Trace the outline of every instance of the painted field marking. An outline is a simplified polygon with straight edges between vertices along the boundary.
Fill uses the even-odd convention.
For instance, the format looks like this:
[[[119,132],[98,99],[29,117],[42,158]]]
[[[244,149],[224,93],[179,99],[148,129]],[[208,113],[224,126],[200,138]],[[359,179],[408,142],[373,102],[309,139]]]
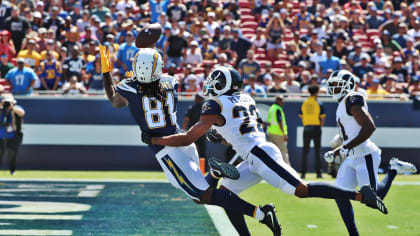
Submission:
[[[318,226],[317,225],[313,225],[309,224],[308,226],[307,224],[307,228],[318,228]]]
[[[60,214],[53,215],[49,215],[29,214],[19,215],[17,214],[0,214],[0,219],[17,220],[80,220],[82,219],[82,215],[58,215]]]
[[[392,225],[387,225],[386,227],[390,229],[398,229],[398,226]]]
[[[226,214],[222,208],[215,206],[208,205],[204,205],[213,223],[221,236],[234,236],[238,235],[238,234],[228,218]]]
[[[108,182],[113,183],[120,183],[118,182],[125,183],[169,183],[167,179],[80,179],[60,178],[0,178],[0,181],[11,182],[37,181],[42,182],[56,182],[54,181],[61,182],[91,182],[104,183]],[[395,181],[391,184],[400,186],[409,185],[420,186],[420,181]],[[321,181],[323,182],[334,183],[335,179],[330,181]],[[266,184],[268,183],[263,180],[259,183]],[[309,182],[318,182],[320,181],[306,181]]]
[[[32,230],[0,230],[0,235],[58,235],[62,236],[62,235],[66,236],[68,235],[72,235],[72,230],[38,230],[34,229]]]
[[[0,223],[0,225],[12,225],[12,223]]]
[[[9,206],[7,205],[11,206],[7,208],[0,208],[0,212],[14,212],[35,213],[54,213],[73,212],[86,211],[90,210],[91,206],[87,204],[75,203],[54,202],[40,201],[0,201],[0,205]]]

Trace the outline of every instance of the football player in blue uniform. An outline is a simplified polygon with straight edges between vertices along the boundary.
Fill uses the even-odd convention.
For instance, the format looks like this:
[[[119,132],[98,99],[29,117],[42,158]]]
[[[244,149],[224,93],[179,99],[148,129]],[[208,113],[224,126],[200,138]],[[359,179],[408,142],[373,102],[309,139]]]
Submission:
[[[131,114],[141,128],[142,135],[147,134],[159,137],[174,134],[179,131],[176,119],[177,94],[178,86],[175,80],[171,77],[161,77],[163,64],[160,54],[156,50],[149,48],[141,48],[136,54],[133,61],[133,77],[122,81],[115,87],[112,82],[110,57],[108,49],[100,45],[101,64],[106,94],[113,107],[119,108],[128,106]],[[160,145],[148,145],[153,151],[169,182],[174,186],[184,192],[197,203],[216,205],[222,207],[227,211],[242,215],[247,215],[256,219],[265,224],[277,235],[281,235],[281,228],[276,217],[274,207],[271,203],[259,208],[243,200],[231,191],[218,189],[209,184],[216,182],[219,177],[239,178],[239,174],[233,166],[211,159],[209,163],[212,173],[204,178],[200,170],[198,154],[194,144],[190,144],[183,147],[167,147]]]
[[[328,93],[338,100],[338,105],[336,113],[336,121],[339,129],[338,130],[343,141],[343,145],[332,151],[325,153],[324,158],[328,163],[332,163],[337,155],[344,159],[337,173],[336,185],[342,187],[352,189],[359,185],[370,185],[381,199],[384,199],[389,190],[393,180],[397,174],[404,174],[418,172],[416,168],[413,164],[401,161],[396,158],[392,158],[389,164],[389,170],[382,181],[378,183],[378,178],[377,174],[381,158],[381,149],[376,146],[370,139],[376,128],[373,119],[369,113],[366,98],[360,93],[354,90],[356,82],[352,73],[346,70],[338,70],[333,72],[327,82],[328,86]],[[358,236],[359,234],[355,222],[353,209],[349,200],[343,199],[337,199],[336,201],[350,236]]]
[[[296,171],[284,162],[280,151],[276,145],[266,141],[265,134],[260,124],[255,102],[248,94],[239,93],[242,87],[242,79],[240,75],[235,69],[226,67],[217,67],[205,81],[203,94],[212,98],[203,105],[201,119],[185,133],[162,137],[141,136],[144,141],[151,144],[177,147],[189,145],[208,131],[212,126],[245,160],[237,166],[240,176],[239,180],[226,179],[222,180],[222,189],[227,189],[238,194],[259,182],[263,179],[273,186],[287,193],[301,198],[314,197],[333,199],[349,199],[360,201],[370,207],[379,210],[386,215],[387,209],[383,203],[371,188],[367,185],[361,187],[360,191],[345,189],[324,182],[306,183],[300,179]],[[249,235],[243,216],[232,212],[226,212],[237,230],[242,235]]]

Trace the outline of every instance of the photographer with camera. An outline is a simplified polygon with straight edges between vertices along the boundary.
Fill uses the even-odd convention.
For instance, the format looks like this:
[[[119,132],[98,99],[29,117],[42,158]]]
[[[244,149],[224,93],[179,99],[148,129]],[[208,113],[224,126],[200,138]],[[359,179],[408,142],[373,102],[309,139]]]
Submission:
[[[0,116],[0,162],[4,156],[6,149],[9,161],[9,169],[11,174],[13,175],[15,171],[16,167],[16,161],[19,148],[22,142],[23,136],[22,129],[23,119],[25,112],[22,107],[16,105],[16,101],[12,95],[2,96],[0,107],[1,111]]]

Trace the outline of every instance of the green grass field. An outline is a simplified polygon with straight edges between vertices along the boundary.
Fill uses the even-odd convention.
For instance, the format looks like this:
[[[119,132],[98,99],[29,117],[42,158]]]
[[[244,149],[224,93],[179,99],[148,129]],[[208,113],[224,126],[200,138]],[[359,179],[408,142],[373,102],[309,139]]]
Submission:
[[[34,229],[42,230],[49,229],[57,230],[55,235],[217,235],[218,232],[204,207],[193,203],[180,192],[166,183],[145,183],[149,180],[166,180],[162,172],[75,171],[18,171],[15,176],[11,176],[4,170],[0,175],[0,235],[23,235],[25,230]],[[346,230],[334,201],[321,199],[301,199],[287,195],[265,183],[261,183],[241,194],[243,198],[255,204],[274,203],[285,235],[316,235],[329,236],[346,235]],[[384,215],[359,203],[353,202],[357,223],[361,235],[379,236],[409,236],[420,235],[420,175],[398,176],[385,201],[389,211],[389,215]],[[46,200],[56,202],[73,202],[89,205],[90,209],[81,213],[71,212],[61,213],[41,212],[32,214],[53,217],[68,217],[83,216],[81,221],[53,219],[49,221],[44,219],[18,219],[22,213],[12,212],[5,210],[5,201],[44,201]],[[272,235],[265,226],[248,217],[247,221],[252,235]],[[147,180],[143,183],[118,183],[118,179],[123,180]],[[46,235],[51,231],[37,231],[38,235]],[[100,189],[95,197],[89,197],[90,193],[98,191],[94,189]],[[79,197],[82,192],[87,193],[88,197]],[[16,191],[15,195],[9,193],[8,189]],[[77,182],[80,178],[90,182]],[[50,180],[47,182],[39,182],[40,179]],[[307,180],[315,180],[312,175]],[[324,181],[332,180],[325,177]]]

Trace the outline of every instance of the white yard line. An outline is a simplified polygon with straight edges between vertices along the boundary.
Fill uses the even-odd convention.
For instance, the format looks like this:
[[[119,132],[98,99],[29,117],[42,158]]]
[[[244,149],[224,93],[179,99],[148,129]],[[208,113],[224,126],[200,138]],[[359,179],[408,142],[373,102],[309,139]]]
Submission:
[[[31,230],[0,230],[0,235],[42,235],[72,235],[72,230],[37,230],[33,229]]]
[[[230,222],[227,216],[222,208],[216,206],[206,205],[205,206],[205,207],[216,228],[221,236],[234,236],[238,235],[238,234],[233,226]]]

